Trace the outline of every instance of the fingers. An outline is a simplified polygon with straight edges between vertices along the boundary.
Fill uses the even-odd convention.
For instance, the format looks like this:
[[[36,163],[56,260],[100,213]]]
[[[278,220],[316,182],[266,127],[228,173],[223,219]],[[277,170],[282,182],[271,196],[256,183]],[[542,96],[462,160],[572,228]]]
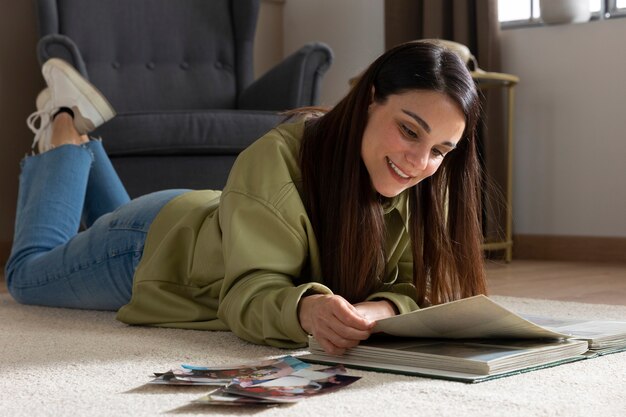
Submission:
[[[364,331],[370,330],[375,325],[371,321],[361,315],[355,307],[342,298],[338,300],[334,300],[334,304],[333,312],[336,318],[347,327]]]
[[[316,337],[316,339],[325,352],[330,355],[340,356],[344,354],[347,348],[345,348],[339,347],[334,344],[328,339],[317,339]]]
[[[357,310],[358,314],[368,320],[376,322],[376,321],[381,320],[388,317],[395,316],[398,312],[394,304],[387,300],[381,300],[379,301],[369,301],[355,304],[354,307]]]
[[[371,330],[361,330],[350,327],[342,323],[341,321],[334,317],[324,318],[317,328],[317,335],[331,340],[336,346],[345,348],[354,346],[362,340],[366,340],[371,334]]]
[[[331,329],[324,329],[327,330],[323,332],[319,332],[316,338],[319,343],[327,353],[334,355],[342,355],[345,351],[347,349],[354,347],[358,345],[362,339],[351,339],[347,338],[342,335],[337,333]]]
[[[346,349],[356,346],[360,341],[368,338],[375,324],[361,316],[357,310],[351,304],[341,297],[336,295],[314,295],[302,299],[300,312],[301,316],[301,323],[316,339],[322,348],[329,354],[340,355],[344,353]]]

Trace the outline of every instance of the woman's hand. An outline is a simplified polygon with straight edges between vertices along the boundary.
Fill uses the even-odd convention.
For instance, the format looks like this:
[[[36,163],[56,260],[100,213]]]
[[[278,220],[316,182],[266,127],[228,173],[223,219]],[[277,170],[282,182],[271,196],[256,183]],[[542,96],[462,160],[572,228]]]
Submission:
[[[301,326],[307,333],[312,334],[326,352],[335,355],[342,355],[346,349],[355,346],[370,336],[374,323],[361,315],[356,308],[339,295],[324,295],[318,294],[304,297],[300,300],[298,314]]]

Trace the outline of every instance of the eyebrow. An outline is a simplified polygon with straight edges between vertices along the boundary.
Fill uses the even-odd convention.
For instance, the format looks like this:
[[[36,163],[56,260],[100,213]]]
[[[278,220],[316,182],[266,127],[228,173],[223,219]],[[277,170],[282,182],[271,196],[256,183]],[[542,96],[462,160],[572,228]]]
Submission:
[[[427,122],[419,116],[413,112],[402,108],[402,112],[406,114],[415,120],[427,133],[431,133],[431,128]],[[449,141],[445,142],[441,144],[454,149],[457,147],[457,144]]]
[[[431,133],[431,128],[426,121],[419,116],[413,112],[402,108],[402,112],[413,118],[427,133]]]

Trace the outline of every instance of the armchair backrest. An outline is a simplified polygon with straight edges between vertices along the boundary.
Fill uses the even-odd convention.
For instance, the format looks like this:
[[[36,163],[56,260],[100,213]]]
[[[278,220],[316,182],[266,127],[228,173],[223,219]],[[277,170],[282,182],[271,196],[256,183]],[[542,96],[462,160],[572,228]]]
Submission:
[[[238,94],[253,81],[252,54],[259,4],[259,0],[37,0],[40,36],[57,35],[64,42],[74,43],[77,51],[74,64],[106,95],[118,112],[158,110],[199,109],[236,109]],[[50,48],[49,55],[55,55],[54,48]]]

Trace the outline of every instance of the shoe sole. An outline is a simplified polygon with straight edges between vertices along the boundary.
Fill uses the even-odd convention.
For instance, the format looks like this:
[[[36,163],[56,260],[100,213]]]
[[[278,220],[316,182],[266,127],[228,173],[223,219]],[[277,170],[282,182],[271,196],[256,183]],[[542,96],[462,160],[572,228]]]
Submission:
[[[85,96],[99,114],[102,120],[97,124],[100,125],[114,117],[116,113],[111,105],[102,93],[92,84],[88,81],[72,66],[64,60],[57,58],[52,58],[45,62],[42,68],[42,72],[46,74],[50,71],[49,68],[53,67],[64,73],[70,82],[76,87],[79,92]],[[75,114],[75,127],[80,134],[86,134],[98,127],[91,120],[82,116],[77,108],[74,108]]]

